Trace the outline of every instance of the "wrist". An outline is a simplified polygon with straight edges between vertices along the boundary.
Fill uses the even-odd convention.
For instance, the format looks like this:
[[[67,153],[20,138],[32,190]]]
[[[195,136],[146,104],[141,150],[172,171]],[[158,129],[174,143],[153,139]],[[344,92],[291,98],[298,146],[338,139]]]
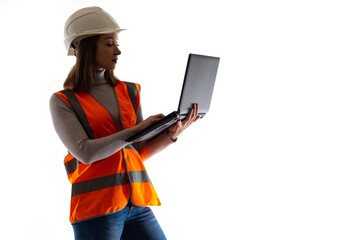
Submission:
[[[138,133],[140,130],[138,125],[136,125],[132,127],[131,126],[130,130],[133,135]]]

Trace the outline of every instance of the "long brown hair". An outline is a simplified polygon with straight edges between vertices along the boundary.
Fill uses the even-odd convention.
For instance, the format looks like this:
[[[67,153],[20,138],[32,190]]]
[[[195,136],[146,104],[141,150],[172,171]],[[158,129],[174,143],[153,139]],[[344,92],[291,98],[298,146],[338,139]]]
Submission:
[[[82,39],[77,49],[76,60],[75,64],[69,73],[63,85],[65,89],[70,89],[76,92],[81,89],[88,92],[93,84],[97,69],[96,60],[96,56],[97,42],[99,35],[89,37]],[[118,80],[115,76],[113,70],[105,70],[105,77],[110,84],[116,85]]]

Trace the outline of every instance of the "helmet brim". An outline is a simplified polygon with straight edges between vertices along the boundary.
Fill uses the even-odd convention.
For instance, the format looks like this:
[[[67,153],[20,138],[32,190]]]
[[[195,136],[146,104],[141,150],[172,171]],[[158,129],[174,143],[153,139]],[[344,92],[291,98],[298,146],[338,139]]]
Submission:
[[[97,31],[96,33],[92,32],[94,33],[83,34],[79,36],[72,36],[71,38],[65,39],[64,43],[68,49],[68,56],[74,56],[75,54],[75,50],[72,46],[72,44],[80,41],[85,38],[98,35],[114,33],[118,33],[128,29],[124,29],[118,28],[120,29],[113,29],[109,30]]]

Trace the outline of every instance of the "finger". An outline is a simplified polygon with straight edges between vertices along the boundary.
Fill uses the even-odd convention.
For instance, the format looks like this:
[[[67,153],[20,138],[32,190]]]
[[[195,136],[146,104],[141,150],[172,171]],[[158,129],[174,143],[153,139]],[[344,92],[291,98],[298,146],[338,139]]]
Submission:
[[[198,114],[197,104],[194,104],[193,106],[193,110],[191,118],[192,121],[195,119]]]
[[[193,117],[197,116],[198,110],[198,105],[197,104],[193,104],[192,110],[193,108],[193,113],[192,117],[195,118]]]
[[[193,123],[194,119],[194,117],[192,117],[183,122],[183,128],[187,128],[188,127]]]
[[[164,117],[160,114],[156,115],[154,115],[148,118],[152,120],[149,121],[158,121]]]
[[[188,119],[190,120],[186,122],[187,127],[189,126],[200,118],[200,116],[198,114],[198,106],[195,106],[194,104],[194,110],[192,115],[190,119]]]
[[[159,114],[154,115],[151,117],[161,118],[165,116],[165,115],[161,113]]]
[[[198,114],[198,104],[193,104],[191,119],[192,123],[194,121]]]
[[[190,110],[187,116],[183,122],[186,123],[188,121],[190,120],[188,119],[191,119],[193,111],[195,110],[191,109]]]
[[[187,126],[191,125],[195,120],[198,115],[198,104],[193,104],[192,107],[189,112],[185,120],[183,120],[183,124]]]

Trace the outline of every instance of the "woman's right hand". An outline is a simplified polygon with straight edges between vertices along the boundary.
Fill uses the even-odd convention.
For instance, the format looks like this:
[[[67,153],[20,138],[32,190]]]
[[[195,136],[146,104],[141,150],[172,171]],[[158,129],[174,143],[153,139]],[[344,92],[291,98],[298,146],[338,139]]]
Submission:
[[[166,115],[162,114],[156,114],[158,115],[153,115],[144,120],[133,127],[131,129],[133,133],[134,134],[135,134],[141,131],[149,126],[154,123],[158,121],[164,117]]]

